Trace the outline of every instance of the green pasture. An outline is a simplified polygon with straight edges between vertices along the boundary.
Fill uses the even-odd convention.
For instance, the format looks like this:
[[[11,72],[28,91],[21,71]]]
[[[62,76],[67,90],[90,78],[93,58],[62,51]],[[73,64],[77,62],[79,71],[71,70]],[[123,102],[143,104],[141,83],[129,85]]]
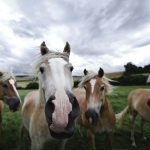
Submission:
[[[14,113],[9,111],[8,107],[6,105],[3,114],[3,126],[2,130],[0,134],[0,150],[28,150],[29,148],[28,149],[29,142],[26,137],[21,138],[20,134],[21,122],[21,118],[20,111]],[[113,149],[116,150],[149,150],[150,148],[150,144],[149,140],[150,136],[150,124],[146,123],[144,128],[145,134],[148,138],[148,140],[144,142],[141,138],[140,129],[140,117],[137,118],[136,123],[135,135],[136,139],[137,147],[135,148],[131,146],[130,136],[129,117],[127,116],[124,121],[122,125],[118,124],[116,126],[115,131],[113,137]],[[134,86],[125,86],[123,87],[114,88],[114,89],[113,93],[109,96],[109,99],[116,113],[120,112],[126,105],[127,103],[127,97],[128,93],[132,90],[140,87]],[[68,140],[66,147],[66,150],[87,150],[89,146],[88,142],[89,143],[87,135],[85,131],[83,132],[83,136],[79,133],[78,126],[77,126],[75,134],[72,138]],[[105,150],[105,134],[100,134],[102,135],[96,135],[96,146],[98,150]],[[58,149],[60,145],[60,141],[54,140],[45,144],[45,146],[44,150],[58,150]],[[28,90],[19,90],[20,95],[23,101],[24,96],[30,91]],[[145,86],[142,88],[150,88],[150,86]]]

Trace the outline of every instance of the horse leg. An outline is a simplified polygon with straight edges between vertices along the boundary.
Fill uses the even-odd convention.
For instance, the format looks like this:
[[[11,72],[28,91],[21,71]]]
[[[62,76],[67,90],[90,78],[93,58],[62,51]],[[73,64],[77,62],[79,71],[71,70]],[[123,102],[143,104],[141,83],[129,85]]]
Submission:
[[[144,128],[145,121],[141,116],[141,131],[142,137],[145,141],[147,139],[144,135],[143,126]]]
[[[31,138],[31,150],[42,150],[43,146],[44,143],[42,139],[38,138]]]
[[[65,145],[66,147],[67,140],[62,140],[60,146],[60,150],[65,150]]]
[[[131,136],[132,146],[136,146],[134,134],[135,123],[136,115],[137,117],[137,112],[134,111],[131,115],[131,123],[130,121],[131,129]]]
[[[90,145],[90,149],[92,150],[96,150],[95,141],[95,136],[91,130],[88,130],[88,136],[90,139],[90,143],[89,141]]]
[[[110,132],[108,133],[106,133],[106,149],[108,150],[112,150],[112,133]]]
[[[21,130],[21,140],[24,141],[24,138],[27,139],[27,142],[23,143],[23,148],[26,149],[27,149],[27,145],[29,147],[31,147],[31,141],[30,137],[29,132],[24,126],[22,123]]]

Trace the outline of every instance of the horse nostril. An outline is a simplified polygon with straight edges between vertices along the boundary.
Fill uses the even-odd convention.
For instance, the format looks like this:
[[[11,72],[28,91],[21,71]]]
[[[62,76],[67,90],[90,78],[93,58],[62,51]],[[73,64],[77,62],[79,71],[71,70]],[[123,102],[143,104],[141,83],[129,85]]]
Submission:
[[[97,123],[99,116],[99,115],[95,110],[91,109],[90,109],[85,112],[85,116],[89,123],[93,124]]]
[[[17,101],[16,103],[16,107],[18,107],[20,105],[20,101]]]

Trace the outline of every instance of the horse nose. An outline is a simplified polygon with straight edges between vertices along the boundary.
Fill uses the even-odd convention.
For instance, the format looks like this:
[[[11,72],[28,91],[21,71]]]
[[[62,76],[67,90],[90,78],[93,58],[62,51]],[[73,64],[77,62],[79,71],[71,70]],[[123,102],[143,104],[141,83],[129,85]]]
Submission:
[[[99,115],[94,109],[89,109],[85,112],[85,116],[89,123],[93,125],[97,123]]]
[[[80,109],[79,104],[76,98],[71,92],[68,91],[66,92],[69,98],[69,100],[72,105],[72,110],[69,115],[69,120],[70,122],[75,120],[79,115],[80,113]]]
[[[48,123],[49,127],[52,123],[52,115],[54,111],[55,107],[52,101],[53,99],[54,101],[55,97],[53,94],[48,100],[46,103],[45,108],[45,113],[46,119]]]
[[[20,100],[16,100],[14,104],[14,107],[18,108],[20,104]]]
[[[18,110],[20,104],[20,100],[17,98],[13,98],[12,101],[12,103],[10,103],[10,109],[15,112],[16,111]]]

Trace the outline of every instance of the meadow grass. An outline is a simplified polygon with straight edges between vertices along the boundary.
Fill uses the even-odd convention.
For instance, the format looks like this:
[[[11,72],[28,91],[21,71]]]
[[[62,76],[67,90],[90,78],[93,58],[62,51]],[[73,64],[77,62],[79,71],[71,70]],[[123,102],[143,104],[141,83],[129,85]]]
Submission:
[[[9,111],[8,107],[5,104],[5,108],[3,114],[3,126],[2,130],[0,134],[0,150],[28,150],[29,144],[29,142],[26,137],[22,138],[21,138],[20,134],[20,130],[22,122],[20,111],[14,113]],[[135,135],[136,139],[137,147],[135,148],[131,146],[130,135],[129,119],[128,114],[127,116],[123,122],[122,127],[120,124],[116,124],[116,126],[115,131],[113,137],[113,149],[116,150],[149,150],[150,148],[149,138],[150,136],[150,124],[146,122],[144,129],[145,134],[148,138],[148,140],[144,141],[141,139],[140,128],[140,117],[137,118],[136,122]],[[128,93],[134,89],[136,89],[140,87],[138,86],[122,86],[114,89],[113,93],[109,96],[109,99],[112,105],[115,112],[116,113],[120,112],[127,104],[127,97]],[[78,126],[75,128],[77,129],[74,135],[71,139],[69,139],[66,146],[66,150],[84,150],[88,149],[89,145],[89,143],[87,135],[85,131],[83,132],[83,136],[79,133]],[[96,145],[97,149],[104,150],[105,150],[105,133],[102,133],[104,134],[96,135]],[[44,150],[56,150],[58,149],[60,145],[60,141],[56,140],[53,140],[45,144],[45,146]],[[20,96],[23,101],[24,97],[30,90],[19,90]],[[141,88],[150,88],[149,86],[144,86]]]

